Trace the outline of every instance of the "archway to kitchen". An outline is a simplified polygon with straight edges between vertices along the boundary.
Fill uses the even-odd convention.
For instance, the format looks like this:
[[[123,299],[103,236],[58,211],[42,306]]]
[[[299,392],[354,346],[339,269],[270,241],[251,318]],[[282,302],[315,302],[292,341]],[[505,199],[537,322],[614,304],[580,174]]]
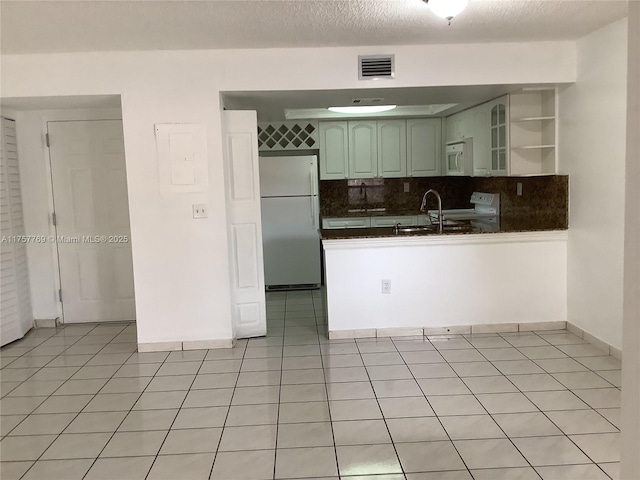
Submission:
[[[261,265],[266,287],[267,315],[282,321],[279,310],[287,296],[291,298],[308,296],[320,321],[325,322],[321,290],[316,288],[323,286],[322,255],[318,231],[322,227],[357,226],[358,217],[379,213],[378,226],[386,226],[388,221],[404,221],[396,216],[389,216],[387,211],[406,210],[417,211],[423,191],[436,187],[447,192],[445,205],[450,208],[467,206],[473,189],[469,179],[440,177],[443,173],[444,118],[522,87],[517,85],[493,86],[349,90],[224,92],[220,103],[226,111],[257,111],[257,139],[259,158],[258,180],[251,184],[261,189],[255,193],[260,200]],[[391,130],[405,138],[408,120],[418,127],[412,130],[421,155],[414,154],[412,171],[406,172],[407,155],[384,173],[355,169],[351,172],[344,168],[350,147],[347,129],[357,122],[370,132],[385,120]],[[383,114],[355,115],[335,113],[327,110],[331,105],[394,103],[401,107]],[[252,311],[245,301],[243,306],[235,305],[236,331],[244,329],[254,321],[242,322],[237,318]],[[355,218],[325,219],[323,224],[321,218],[337,207]],[[230,260],[234,262],[238,231],[230,226]],[[379,145],[374,140],[373,145],[358,145],[362,150],[389,149],[387,144]],[[258,253],[252,253],[242,258],[259,258]],[[234,184],[227,172],[228,185]],[[282,326],[270,324],[270,330]],[[233,142],[226,141],[225,150]],[[319,326],[324,333],[326,324]],[[327,162],[326,158],[338,159]],[[235,173],[239,170],[227,168]]]

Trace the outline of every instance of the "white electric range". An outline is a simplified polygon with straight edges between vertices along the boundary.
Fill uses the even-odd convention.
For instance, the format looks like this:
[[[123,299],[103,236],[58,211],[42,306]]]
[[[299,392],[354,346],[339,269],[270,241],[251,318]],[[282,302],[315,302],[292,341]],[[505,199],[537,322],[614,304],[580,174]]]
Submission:
[[[473,192],[470,202],[475,208],[461,209],[450,209],[442,211],[443,217],[445,224],[465,223],[469,223],[475,228],[481,231],[494,232],[500,230],[500,195],[495,193]],[[438,214],[438,210],[429,210],[428,214],[432,223],[437,223]]]

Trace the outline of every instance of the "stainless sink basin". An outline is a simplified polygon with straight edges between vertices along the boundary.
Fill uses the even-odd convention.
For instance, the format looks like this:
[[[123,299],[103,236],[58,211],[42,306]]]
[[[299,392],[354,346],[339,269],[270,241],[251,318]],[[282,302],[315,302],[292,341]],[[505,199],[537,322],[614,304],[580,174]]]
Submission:
[[[438,233],[438,224],[430,224],[432,225],[420,226],[399,226],[395,229],[395,233],[399,235],[403,234],[422,233]],[[443,226],[443,233],[456,232],[469,232],[473,230],[473,226],[469,223],[446,222]]]

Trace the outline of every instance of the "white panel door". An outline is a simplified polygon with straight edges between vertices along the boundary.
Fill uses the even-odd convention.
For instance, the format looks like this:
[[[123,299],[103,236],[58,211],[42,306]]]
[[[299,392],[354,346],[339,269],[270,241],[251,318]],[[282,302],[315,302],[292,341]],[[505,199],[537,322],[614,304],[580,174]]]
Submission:
[[[122,122],[118,120],[97,121],[48,122],[53,193],[57,222],[58,251],[64,322],[69,323],[135,320],[135,309],[129,214]]]
[[[232,317],[234,338],[246,338],[266,335],[266,303],[263,258],[257,131],[257,115],[255,111],[223,111],[222,115],[225,179],[231,286]]]

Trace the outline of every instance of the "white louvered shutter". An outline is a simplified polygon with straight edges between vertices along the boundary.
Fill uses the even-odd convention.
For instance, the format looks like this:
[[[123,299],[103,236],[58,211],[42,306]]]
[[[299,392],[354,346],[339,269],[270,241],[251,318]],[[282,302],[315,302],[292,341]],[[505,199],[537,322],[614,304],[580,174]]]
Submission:
[[[30,299],[26,250],[26,242],[11,242],[14,238],[25,234],[16,139],[15,121],[1,117],[0,178],[0,233],[4,241],[0,245],[0,338],[2,346],[22,337],[33,323]]]

